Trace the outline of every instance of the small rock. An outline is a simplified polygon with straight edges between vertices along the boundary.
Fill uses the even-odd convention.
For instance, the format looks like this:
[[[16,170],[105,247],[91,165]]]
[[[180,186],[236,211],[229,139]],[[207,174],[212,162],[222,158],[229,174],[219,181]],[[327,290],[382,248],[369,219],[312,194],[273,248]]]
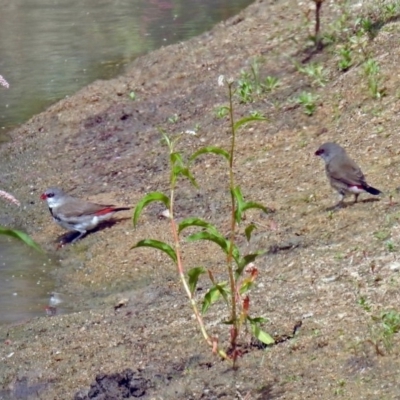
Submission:
[[[321,281],[325,283],[330,283],[335,281],[339,278],[336,276],[330,276],[332,277],[322,278]]]
[[[393,262],[393,263],[389,265],[389,269],[393,271],[399,271],[400,269],[400,263],[398,262]]]

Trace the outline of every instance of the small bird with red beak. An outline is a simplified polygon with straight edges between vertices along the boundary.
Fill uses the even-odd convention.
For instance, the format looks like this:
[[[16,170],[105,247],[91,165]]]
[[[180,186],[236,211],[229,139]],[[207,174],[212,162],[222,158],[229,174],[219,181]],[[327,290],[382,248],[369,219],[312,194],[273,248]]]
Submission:
[[[336,207],[342,207],[344,198],[348,194],[355,194],[355,203],[357,202],[359,194],[365,192],[375,195],[381,194],[381,191],[368,185],[361,170],[353,160],[349,158],[346,152],[342,147],[335,143],[327,142],[320,146],[315,155],[319,156],[324,160],[326,173],[331,186],[333,188],[339,193],[340,199]]]
[[[88,231],[94,229],[103,221],[111,217],[114,213],[119,211],[130,210],[132,207],[116,207],[112,205],[105,205],[88,202],[71,196],[67,194],[58,188],[53,187],[46,190],[41,196],[41,200],[46,200],[51,214],[55,222],[65,229],[79,232],[79,235],[70,242],[73,243],[84,236]]]

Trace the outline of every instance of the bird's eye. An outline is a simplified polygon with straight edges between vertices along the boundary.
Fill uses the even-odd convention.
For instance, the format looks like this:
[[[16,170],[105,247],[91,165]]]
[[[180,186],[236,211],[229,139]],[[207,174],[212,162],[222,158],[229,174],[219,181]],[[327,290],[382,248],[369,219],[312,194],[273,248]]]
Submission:
[[[45,196],[48,198],[50,198],[54,197],[54,193],[49,193]]]

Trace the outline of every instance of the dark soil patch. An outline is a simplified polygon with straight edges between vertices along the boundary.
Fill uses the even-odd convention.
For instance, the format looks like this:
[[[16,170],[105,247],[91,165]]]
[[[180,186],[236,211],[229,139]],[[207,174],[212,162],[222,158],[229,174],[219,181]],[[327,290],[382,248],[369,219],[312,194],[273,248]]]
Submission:
[[[120,373],[98,375],[95,382],[91,386],[87,394],[83,390],[79,392],[74,396],[74,400],[87,400],[92,399],[97,400],[116,399],[114,400],[125,399],[142,398],[145,396],[148,385],[147,380],[142,377],[139,372],[135,372],[129,369],[128,369]]]

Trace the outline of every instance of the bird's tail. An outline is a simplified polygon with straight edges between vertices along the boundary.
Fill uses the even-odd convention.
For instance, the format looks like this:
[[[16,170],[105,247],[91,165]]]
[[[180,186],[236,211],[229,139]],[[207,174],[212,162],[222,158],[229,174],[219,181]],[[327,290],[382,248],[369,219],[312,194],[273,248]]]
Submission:
[[[118,207],[116,208],[115,208],[112,210],[117,212],[120,211],[131,210],[131,207]]]
[[[130,207],[120,207],[108,206],[104,208],[94,213],[94,214],[99,216],[101,215],[105,215],[111,213],[120,211],[129,210],[132,208]]]
[[[377,189],[367,185],[363,187],[364,190],[369,193],[373,195],[378,195],[382,193],[381,191]]]

